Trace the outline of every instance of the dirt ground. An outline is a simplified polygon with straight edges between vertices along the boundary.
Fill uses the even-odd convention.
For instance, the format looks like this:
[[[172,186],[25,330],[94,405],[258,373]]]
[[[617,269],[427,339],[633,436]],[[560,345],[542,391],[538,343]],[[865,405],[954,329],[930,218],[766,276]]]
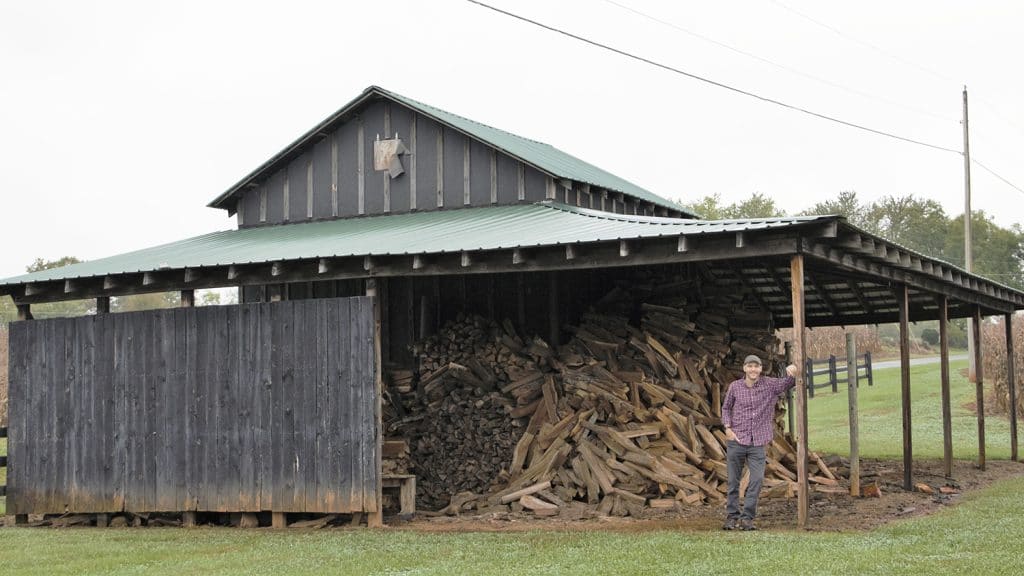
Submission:
[[[927,515],[960,502],[964,494],[981,489],[998,480],[1024,475],[1024,463],[1007,461],[989,461],[985,472],[980,471],[972,461],[954,461],[952,480],[944,477],[942,461],[916,462],[912,471],[913,483],[925,483],[934,490],[933,494],[917,491],[903,491],[903,461],[881,460],[861,460],[862,485],[877,483],[882,496],[853,498],[848,494],[829,494],[811,491],[807,531],[854,531],[869,530],[898,519]],[[417,515],[411,522],[389,517],[386,522],[393,529],[433,532],[466,532],[524,530],[609,530],[613,531],[688,530],[698,531],[719,529],[725,517],[724,504],[718,505],[688,506],[675,510],[649,510],[644,518],[598,516],[593,508],[582,504],[569,506],[556,517],[535,519],[530,512],[497,512],[480,515],[464,514],[458,517]],[[761,498],[756,525],[763,530],[797,530],[797,498]],[[946,486],[957,491],[951,494],[941,494],[938,488]]]

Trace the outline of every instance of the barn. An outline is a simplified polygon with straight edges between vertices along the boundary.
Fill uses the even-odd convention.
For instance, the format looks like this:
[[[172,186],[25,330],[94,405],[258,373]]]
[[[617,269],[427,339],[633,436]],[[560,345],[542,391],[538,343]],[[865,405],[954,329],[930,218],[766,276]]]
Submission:
[[[578,332],[599,306],[612,304],[635,329],[647,312],[680,316],[768,335],[775,329],[900,322],[905,361],[908,321],[1004,315],[1009,326],[1014,312],[1024,308],[1024,293],[873,236],[835,215],[718,221],[700,219],[672,202],[560,150],[373,86],[283,149],[208,204],[237,216],[237,228],[66,267],[0,280],[0,294],[14,298],[20,318],[10,326],[10,408],[7,510],[23,522],[28,514],[182,512],[187,523],[202,512],[271,513],[276,526],[296,514],[367,514],[371,526],[383,522],[382,490],[395,484],[407,491],[403,505],[409,511],[417,476],[384,471],[387,404],[401,412],[400,388],[419,394],[452,365],[423,367],[421,346],[445,326],[472,316],[490,320],[486,333],[547,367],[550,377],[508,372],[493,382],[493,366],[468,377],[491,388],[533,390],[507,406],[521,421],[510,444],[541,432],[543,411],[549,435],[579,429],[630,450],[614,432],[573,417],[586,412],[552,387],[580,376],[563,362],[583,340]],[[697,393],[714,400],[741,344],[726,333],[722,354],[712,357],[700,336],[679,338],[679,356],[656,341],[631,345],[650,360],[609,372],[634,404],[657,397],[659,407]],[[590,498],[615,493],[613,474],[554,472],[569,461],[593,464],[591,448],[562,446],[557,439],[516,451],[505,496],[529,482],[592,482]],[[109,314],[112,296],[179,290],[181,309]],[[801,526],[807,510],[806,390],[801,378],[797,392],[796,471]],[[84,298],[96,299],[95,316],[33,321],[33,304]],[[195,289],[238,287],[239,305],[195,308]],[[909,364],[903,362],[904,484],[911,487]],[[647,483],[675,486],[678,499],[688,485],[668,478],[694,465],[681,461]],[[668,435],[648,408],[652,427],[629,427],[627,438]],[[604,368],[617,361],[592,334],[588,350]],[[706,401],[697,423],[714,437],[715,403]],[[637,294],[679,304],[674,313],[639,302]],[[661,328],[664,342],[693,327],[685,320]],[[721,472],[712,468],[696,472],[692,483],[705,483]],[[619,410],[638,412],[606,397],[610,419]],[[791,347],[794,361],[803,362],[802,337]],[[984,466],[984,419],[979,412],[979,442]],[[754,337],[768,356],[775,348]],[[622,476],[638,470],[622,461]],[[1011,439],[1016,459],[1016,420]],[[630,338],[610,348],[629,348]]]

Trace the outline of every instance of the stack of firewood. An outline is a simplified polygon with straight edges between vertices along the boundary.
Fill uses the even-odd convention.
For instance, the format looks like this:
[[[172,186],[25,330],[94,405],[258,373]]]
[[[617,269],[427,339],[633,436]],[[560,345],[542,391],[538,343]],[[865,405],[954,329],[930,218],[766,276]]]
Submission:
[[[758,330],[730,326],[730,318],[736,317],[737,303],[730,295],[693,300],[649,293],[639,307],[639,327],[628,322],[633,305],[621,291],[606,298],[600,312],[585,313],[567,345],[554,349],[538,338],[522,339],[507,321],[500,325],[479,317],[462,317],[417,347],[420,381],[413,394],[401,395],[408,415],[391,423],[389,427],[413,438],[412,458],[417,469],[420,500],[427,509],[447,504],[446,512],[492,509],[510,504],[550,516],[571,501],[590,503],[606,514],[638,515],[646,508],[665,508],[723,501],[726,481],[725,438],[721,425],[721,400],[729,383],[742,374],[740,363],[747,354],[759,354],[769,372],[775,367],[778,343],[765,326]],[[785,496],[795,492],[796,451],[779,429],[768,451],[765,496]],[[822,460],[811,460],[812,480],[826,487],[838,484]]]

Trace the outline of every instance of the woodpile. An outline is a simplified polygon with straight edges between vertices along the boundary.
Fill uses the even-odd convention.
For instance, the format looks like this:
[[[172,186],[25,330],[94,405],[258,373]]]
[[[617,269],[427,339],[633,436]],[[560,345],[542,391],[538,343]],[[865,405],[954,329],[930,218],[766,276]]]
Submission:
[[[510,323],[463,316],[417,347],[419,382],[408,394],[398,394],[405,417],[392,416],[387,429],[410,438],[421,507],[456,514],[468,510],[527,509],[539,516],[554,515],[570,503],[586,503],[607,515],[640,515],[647,508],[665,509],[724,501],[726,486],[725,438],[721,423],[721,401],[729,382],[742,375],[741,360],[749,353],[762,357],[768,374],[780,372],[775,358],[778,344],[759,317],[744,326],[732,321],[741,313],[740,303],[728,295],[690,300],[679,296],[687,288],[677,283],[637,295],[615,290],[574,326],[566,328],[572,339],[555,350],[539,338],[521,339]],[[793,496],[796,486],[796,449],[783,433],[781,405],[775,440],[769,447],[763,497]],[[811,459],[812,481],[829,488],[839,483],[822,460]]]

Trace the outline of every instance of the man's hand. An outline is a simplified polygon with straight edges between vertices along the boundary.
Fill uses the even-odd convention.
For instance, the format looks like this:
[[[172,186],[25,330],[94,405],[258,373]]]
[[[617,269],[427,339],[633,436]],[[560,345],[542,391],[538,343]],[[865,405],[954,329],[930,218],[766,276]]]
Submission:
[[[726,428],[725,431],[726,435],[726,439],[730,441],[734,441],[737,440],[737,437],[731,428]]]
[[[795,364],[790,364],[790,365],[786,367],[786,372],[788,376],[792,377],[796,377],[798,373],[798,370]]]

